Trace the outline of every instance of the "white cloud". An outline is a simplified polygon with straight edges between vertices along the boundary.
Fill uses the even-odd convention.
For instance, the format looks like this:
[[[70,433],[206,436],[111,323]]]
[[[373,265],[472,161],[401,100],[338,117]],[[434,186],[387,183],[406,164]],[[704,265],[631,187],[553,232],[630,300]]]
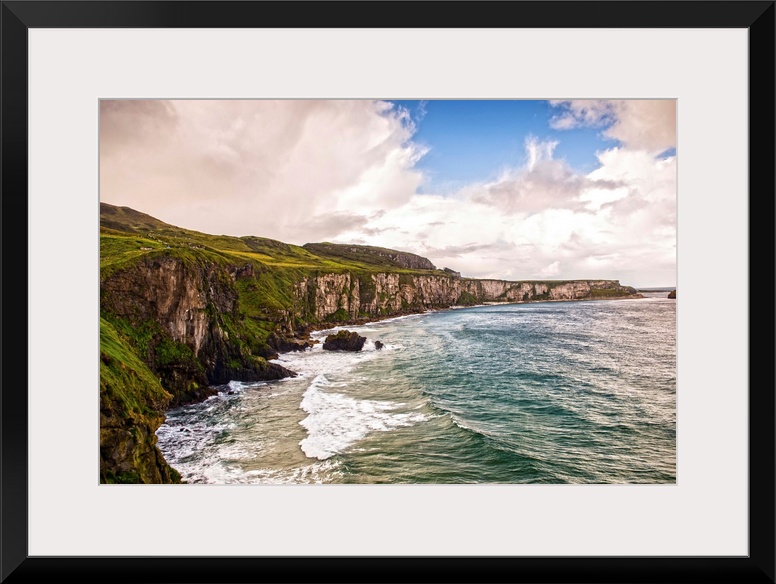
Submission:
[[[618,182],[605,177],[597,178],[576,173],[565,161],[552,158],[558,141],[541,142],[534,137],[529,137],[525,144],[527,162],[524,166],[506,171],[498,181],[483,185],[472,185],[465,190],[472,200],[497,207],[503,212],[512,214],[519,213],[528,214],[540,212],[549,209],[567,209],[582,210],[586,208],[585,197],[588,191],[604,192],[620,187]]]
[[[541,277],[551,279],[556,277],[561,273],[560,266],[560,261],[554,261],[540,271]]]
[[[282,240],[288,233],[301,234],[298,225],[324,226],[323,230],[310,229],[306,236],[292,243],[303,243],[332,235],[331,223],[313,221],[319,216],[335,213],[358,217],[406,203],[419,186],[422,176],[412,167],[425,152],[410,141],[414,127],[407,111],[388,103],[363,100],[203,101],[101,101],[101,157],[100,195],[102,201],[131,206],[169,222],[211,232],[241,235],[258,234]]]
[[[581,100],[553,101],[552,103],[560,112],[550,120],[551,127],[558,130],[566,130],[578,127],[602,127],[606,137],[618,140],[628,148],[646,150],[653,153],[659,153],[676,146],[676,101],[671,99],[662,100]]]
[[[676,157],[656,157],[675,142],[675,127],[665,102],[561,102],[552,124],[557,128],[596,124],[622,144],[598,153],[598,169],[584,175],[555,157],[556,141],[525,140],[525,163],[506,170],[495,182],[469,185],[447,196],[417,193],[423,177],[416,165],[427,149],[413,141],[414,122],[407,110],[379,101],[296,101],[214,102],[180,101],[172,102],[101,102],[101,200],[127,205],[171,223],[207,232],[270,237],[293,243],[328,241],[378,245],[423,254],[438,266],[460,270],[464,276],[515,279],[615,278],[634,286],[675,284]]]

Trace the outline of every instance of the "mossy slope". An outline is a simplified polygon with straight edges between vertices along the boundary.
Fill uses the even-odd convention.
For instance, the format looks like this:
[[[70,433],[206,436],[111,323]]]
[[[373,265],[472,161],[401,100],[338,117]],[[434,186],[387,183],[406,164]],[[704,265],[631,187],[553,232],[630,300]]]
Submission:
[[[158,379],[138,357],[128,341],[106,320],[100,318],[100,480],[104,483],[171,483],[180,482],[180,475],[167,464],[156,445],[157,439],[155,433],[164,420],[163,411],[172,399],[172,395],[165,391]]]

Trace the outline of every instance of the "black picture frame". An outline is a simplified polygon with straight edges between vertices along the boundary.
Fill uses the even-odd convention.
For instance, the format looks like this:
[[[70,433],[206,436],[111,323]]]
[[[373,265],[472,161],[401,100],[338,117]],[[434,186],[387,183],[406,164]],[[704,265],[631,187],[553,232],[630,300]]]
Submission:
[[[2,270],[6,283],[1,289],[3,333],[0,448],[2,513],[0,579],[9,582],[53,582],[71,579],[81,582],[287,582],[416,582],[774,582],[774,312],[770,298],[763,302],[761,290],[774,291],[774,1],[595,1],[447,2],[442,10],[420,10],[418,2],[413,3],[413,20],[407,23],[403,11],[388,9],[383,2],[311,2],[262,2],[218,1],[2,1]],[[28,443],[27,362],[28,269],[27,32],[36,27],[74,28],[289,27],[406,28],[413,27],[618,28],[743,28],[749,32],[749,252],[750,272],[749,303],[750,316],[749,379],[758,381],[749,390],[749,554],[745,557],[209,557],[29,557],[27,549],[27,449]]]

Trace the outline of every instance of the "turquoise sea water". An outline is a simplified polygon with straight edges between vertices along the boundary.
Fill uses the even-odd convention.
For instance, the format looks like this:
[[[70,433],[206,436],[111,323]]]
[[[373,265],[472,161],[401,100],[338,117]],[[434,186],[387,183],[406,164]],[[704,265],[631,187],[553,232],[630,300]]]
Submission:
[[[159,445],[168,462],[190,483],[670,483],[676,482],[676,303],[663,292],[641,299],[495,305],[427,313],[352,328],[369,339],[361,353],[324,352],[319,344],[304,353],[283,354],[277,362],[299,373],[300,377],[267,383],[231,383],[205,402],[168,411],[167,421],[158,431]],[[386,344],[381,351],[374,350],[375,339]],[[321,331],[313,336],[321,338],[330,331]]]

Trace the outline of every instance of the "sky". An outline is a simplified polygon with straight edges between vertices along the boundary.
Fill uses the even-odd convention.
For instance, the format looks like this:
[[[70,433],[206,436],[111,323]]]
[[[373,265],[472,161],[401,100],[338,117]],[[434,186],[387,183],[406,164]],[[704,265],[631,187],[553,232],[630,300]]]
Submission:
[[[173,225],[213,234],[262,236],[298,245],[310,242],[354,243],[380,246],[424,255],[438,267],[450,267],[466,277],[508,279],[619,279],[622,284],[638,287],[676,286],[676,102],[672,100],[384,100],[100,100],[100,201],[139,210]]]

